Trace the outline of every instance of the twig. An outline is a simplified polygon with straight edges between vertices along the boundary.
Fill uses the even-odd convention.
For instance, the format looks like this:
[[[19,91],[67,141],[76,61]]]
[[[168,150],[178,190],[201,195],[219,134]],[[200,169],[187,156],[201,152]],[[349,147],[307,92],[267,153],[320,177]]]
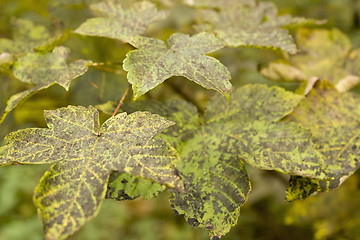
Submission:
[[[118,65],[115,63],[92,63],[94,64],[90,65],[92,67],[102,71],[116,74],[121,75],[125,75],[127,74],[124,70],[111,68],[109,67],[104,66],[107,65]]]
[[[117,107],[114,112],[112,116],[115,116],[119,110],[120,108],[124,103],[124,101],[129,91],[130,87],[129,85],[128,88],[127,88],[119,102]]]

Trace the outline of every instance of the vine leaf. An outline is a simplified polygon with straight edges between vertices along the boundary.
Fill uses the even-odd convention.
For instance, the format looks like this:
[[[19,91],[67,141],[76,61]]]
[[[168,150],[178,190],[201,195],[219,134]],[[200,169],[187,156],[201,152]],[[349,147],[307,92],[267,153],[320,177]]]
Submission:
[[[360,140],[360,131],[359,127],[360,121],[360,98],[357,94],[349,92],[345,93],[339,93],[326,82],[322,82],[317,84],[315,89],[312,90],[304,101],[296,108],[292,114],[287,117],[287,120],[300,123],[305,127],[310,129],[314,136],[316,142],[319,146],[319,150],[322,154],[326,165],[325,173],[334,180],[322,181],[300,177],[291,177],[290,186],[287,192],[287,200],[291,201],[300,198],[305,198],[315,192],[327,191],[338,187],[345,179],[356,171],[360,166]]]
[[[198,31],[210,31],[216,34],[216,36],[225,41],[227,45],[232,47],[245,46],[251,46],[271,48],[275,48],[283,50],[293,54],[297,53],[297,49],[293,39],[287,30],[282,27],[286,26],[304,24],[308,22],[313,23],[317,23],[316,21],[303,19],[304,18],[294,18],[289,15],[278,16],[278,13],[276,7],[273,3],[266,2],[242,1],[235,3],[232,1],[225,1],[228,3],[222,6],[215,6],[221,8],[216,11],[208,9],[200,10],[200,15],[203,23],[199,23],[196,27]],[[212,1],[209,2],[210,6],[214,7]]]
[[[132,200],[136,198],[140,197],[145,200],[153,198],[157,196],[167,188],[165,186],[151,180],[139,177],[137,177],[127,173],[117,172],[112,172],[110,176],[108,185],[107,189],[106,198],[115,199],[119,201],[124,200]]]
[[[134,3],[132,8],[126,9],[121,5],[110,1],[106,1],[97,4],[91,5],[91,9],[95,12],[99,13],[102,17],[93,18],[89,19],[76,29],[74,33],[85,35],[105,37],[117,39],[127,43],[132,37],[142,34],[150,24],[156,21],[161,20],[167,17],[168,13],[167,11],[157,11],[156,6],[149,2],[144,1]]]
[[[288,61],[281,60],[273,62],[266,68],[262,69],[261,73],[271,79],[277,80],[296,81],[309,81],[310,78],[316,77],[322,80],[327,80],[336,86],[337,90],[341,92],[345,92],[360,82],[360,70],[358,64],[360,57],[360,53],[359,49],[351,50],[351,43],[348,37],[340,31],[336,29],[327,30],[323,29],[299,29],[296,36],[297,44],[301,53],[290,57]]]
[[[135,97],[136,99],[172,76],[183,76],[206,88],[216,90],[225,95],[231,91],[231,85],[229,81],[231,77],[227,68],[216,59],[205,54],[215,51],[224,47],[223,42],[211,34],[205,33],[201,33],[191,36],[185,34],[175,33],[168,39],[168,45],[162,41],[157,39],[138,36],[133,38],[130,43],[138,49],[127,53],[123,66],[124,70],[128,71],[128,80],[132,85]]]
[[[174,146],[179,152],[181,159],[178,165],[178,170],[184,182],[185,188],[184,192],[172,190],[171,205],[176,214],[184,214],[188,222],[192,225],[206,229],[212,237],[218,238],[227,233],[236,223],[240,213],[240,206],[246,201],[250,188],[250,182],[244,166],[245,162],[259,168],[276,170],[281,172],[322,179],[326,177],[322,171],[323,163],[321,156],[316,150],[309,131],[302,128],[297,124],[280,121],[285,115],[289,114],[303,97],[276,87],[269,88],[263,85],[248,85],[233,92],[230,105],[227,100],[219,96],[215,98],[208,104],[203,123],[199,120],[196,108],[187,102],[176,100],[168,101],[163,104],[151,102],[147,103],[135,102],[130,105],[124,105],[123,109],[131,112],[135,109],[147,110],[162,115],[177,123],[164,131],[161,136]]]
[[[54,84],[58,84],[68,91],[71,80],[84,74],[88,70],[88,66],[93,62],[84,60],[77,60],[72,63],[67,64],[67,59],[70,53],[70,49],[60,46],[53,49],[52,53],[29,53],[16,61],[12,69],[14,76],[23,82],[35,85],[29,89],[11,96],[7,103],[6,109],[0,119],[0,123],[4,120],[7,114],[28,97],[40,90],[47,88]]]
[[[177,158],[177,152],[163,141],[153,138],[164,129],[174,123],[161,117],[147,112],[137,112],[129,115],[123,113],[108,119],[100,128],[98,112],[94,107],[78,107],[70,106],[66,108],[62,108],[45,112],[45,116],[49,129],[30,128],[11,133],[5,139],[6,145],[0,149],[0,161],[1,165],[18,164],[37,164],[54,163],[49,170],[45,173],[35,191],[34,200],[44,225],[46,239],[65,239],[76,231],[88,220],[96,215],[105,196],[107,183],[111,171],[120,171],[147,178],[172,187],[182,188],[182,184],[173,163]]]

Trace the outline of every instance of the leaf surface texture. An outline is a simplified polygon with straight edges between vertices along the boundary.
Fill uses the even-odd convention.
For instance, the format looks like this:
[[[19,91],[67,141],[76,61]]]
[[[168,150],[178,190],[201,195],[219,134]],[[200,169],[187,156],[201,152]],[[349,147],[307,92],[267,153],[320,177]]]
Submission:
[[[91,61],[81,60],[77,60],[71,63],[67,62],[70,52],[68,48],[60,46],[53,49],[53,51],[49,53],[43,53],[39,52],[35,53],[30,53],[20,58],[15,62],[12,70],[15,77],[26,83],[33,84],[34,86],[24,91],[11,96],[7,103],[5,111],[0,119],[0,123],[3,121],[7,114],[28,97],[41,90],[49,87],[57,83],[68,91],[72,80],[82,75],[87,71]]]
[[[129,115],[122,113],[110,118],[100,127],[97,110],[91,106],[87,108],[70,106],[69,107],[46,111],[45,116],[49,129],[30,128],[11,133],[5,139],[6,145],[0,149],[0,165],[19,164],[35,164],[54,163],[49,170],[45,173],[35,191],[34,200],[44,225],[46,239],[65,239],[76,231],[88,220],[96,215],[105,196],[109,176],[112,171],[119,171],[150,179],[169,186],[181,188],[183,187],[174,165],[177,158],[177,152],[162,140],[154,139],[157,134],[174,123],[159,116],[145,112],[137,112]]]
[[[212,237],[220,237],[228,232],[236,223],[240,213],[240,206],[246,201],[250,188],[250,182],[245,167],[245,162],[262,169],[268,169],[315,178],[324,178],[325,176],[322,171],[323,163],[320,153],[316,151],[310,132],[302,128],[297,124],[279,121],[286,115],[298,104],[302,97],[275,87],[269,88],[263,85],[248,85],[235,91],[232,95],[230,104],[221,96],[215,97],[208,105],[205,113],[203,122],[199,119],[196,108],[191,104],[177,100],[169,101],[164,104],[153,102],[144,103],[136,102],[128,106],[124,106],[125,110],[139,109],[146,110],[162,115],[177,123],[165,131],[161,136],[173,145],[178,151],[181,157],[178,167],[179,172],[184,181],[185,193],[172,189],[171,205],[176,214],[184,214],[188,222],[192,225],[206,229]]]
[[[191,36],[184,34],[176,33],[170,37],[167,44],[160,40],[154,38],[140,37],[134,37],[130,43],[138,49],[128,53],[123,65],[124,70],[128,71],[128,80],[133,86],[133,90],[136,98],[144,94],[172,76],[182,76],[187,78],[208,89],[213,89],[225,95],[229,93],[231,89],[231,85],[229,81],[231,77],[227,68],[216,59],[205,54],[215,51],[224,47],[223,42],[211,34],[205,33],[201,33]]]
[[[211,7],[218,7],[218,10],[206,9],[200,10],[201,19],[204,21],[196,26],[199,31],[207,30],[215,33],[217,37],[224,40],[228,46],[234,47],[243,46],[253,46],[269,48],[277,48],[293,54],[297,52],[296,46],[292,37],[287,30],[282,27],[286,26],[306,22],[304,19],[294,18],[289,15],[285,15],[279,16],[275,4],[268,2],[242,1],[225,1],[227,4],[216,6],[215,1],[202,1],[205,2],[209,2]]]
[[[334,180],[322,181],[300,177],[291,177],[290,186],[287,192],[287,200],[291,201],[300,198],[304,198],[315,192],[327,191],[338,187],[345,179],[356,171],[360,166],[360,161],[359,157],[360,151],[360,132],[359,128],[360,120],[360,99],[358,94],[350,92],[340,93],[325,83],[318,85],[295,110],[293,114],[289,115],[287,119],[301,124],[305,127],[310,129],[314,136],[317,144],[325,162],[326,168],[325,173]]]
[[[156,21],[161,20],[167,17],[167,11],[158,11],[155,5],[149,2],[144,1],[142,2],[135,2],[131,8],[125,8],[120,4],[109,1],[105,1],[97,4],[91,5],[91,9],[95,12],[101,15],[101,17],[92,18],[83,23],[75,32],[76,33],[84,35],[97,36],[118,39],[124,42],[128,42],[132,37],[140,35],[145,31],[150,24]]]

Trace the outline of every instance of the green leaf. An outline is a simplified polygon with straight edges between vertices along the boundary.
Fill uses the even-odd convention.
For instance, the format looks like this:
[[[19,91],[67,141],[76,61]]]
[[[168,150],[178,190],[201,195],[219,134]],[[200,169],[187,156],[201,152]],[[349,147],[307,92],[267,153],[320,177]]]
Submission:
[[[30,52],[35,48],[47,43],[51,37],[50,33],[48,31],[45,27],[40,25],[36,25],[32,22],[28,20],[24,19],[13,19],[11,23],[12,35],[13,40],[2,38],[0,40],[0,53],[5,52],[13,54],[22,54],[25,52]]]
[[[224,40],[228,46],[234,47],[243,46],[250,46],[272,48],[277,48],[293,54],[298,53],[292,37],[287,30],[283,28],[285,26],[302,23],[303,19],[293,18],[288,15],[278,16],[277,9],[273,3],[267,2],[243,1],[235,4],[229,4],[222,7],[217,11],[213,10],[201,10],[200,13],[201,19],[206,23],[201,23],[196,27],[200,31],[208,30],[215,33],[217,37]]]
[[[12,40],[4,38],[0,38],[0,53],[8,53],[17,56],[22,55],[25,53],[31,52],[34,50],[50,50],[57,44],[64,40],[64,35],[62,29],[56,29],[56,32],[50,33],[45,26],[40,25],[36,25],[29,20],[25,19],[18,19],[14,18],[11,22]]]
[[[172,187],[182,188],[182,184],[173,163],[177,160],[177,152],[163,141],[153,138],[164,129],[174,123],[159,116],[145,112],[137,112],[130,115],[123,113],[108,119],[100,128],[97,110],[91,106],[87,108],[70,106],[66,108],[62,108],[45,112],[45,116],[49,129],[30,128],[11,133],[5,139],[6,145],[0,149],[0,165],[19,164],[35,164],[56,163],[45,173],[35,191],[34,200],[44,225],[46,239],[65,239],[76,231],[87,221],[96,215],[105,196],[107,183],[111,171],[120,171],[147,178]]]
[[[105,37],[117,39],[127,43],[132,37],[140,35],[144,32],[149,25],[156,21],[166,18],[168,14],[166,11],[157,11],[156,6],[149,2],[135,2],[131,8],[126,9],[121,5],[110,1],[106,1],[97,4],[91,5],[91,9],[95,12],[99,13],[102,17],[93,18],[89,19],[76,29],[74,33],[85,35]]]
[[[132,200],[136,198],[140,197],[145,200],[147,200],[155,197],[166,189],[165,185],[162,185],[153,181],[139,177],[134,176],[127,173],[113,172],[110,177],[107,190],[106,197],[107,198],[115,199],[119,201],[124,200]]]
[[[176,33],[171,36],[168,41],[168,45],[162,41],[154,38],[138,37],[134,37],[130,43],[138,49],[128,53],[123,65],[124,70],[128,71],[128,80],[133,86],[134,95],[137,98],[172,76],[183,76],[206,88],[216,90],[225,95],[231,91],[231,85],[229,81],[231,77],[227,68],[216,59],[205,54],[215,51],[224,47],[222,41],[218,39],[211,34],[205,33],[201,33],[191,36],[184,34]]]
[[[69,90],[70,82],[75,78],[85,73],[87,69],[87,66],[91,64],[91,61],[78,60],[72,63],[68,64],[66,59],[69,57],[70,51],[68,48],[60,46],[55,48],[51,53],[30,53],[25,56],[18,59],[13,68],[13,73],[15,77],[24,82],[32,84],[36,84],[47,85],[55,83],[60,85],[67,90]]]
[[[302,178],[292,178],[290,182],[290,186],[287,193],[287,200],[291,201],[300,198],[304,198],[317,191],[326,191],[338,187],[345,179],[356,171],[360,166],[360,140],[360,130],[359,126],[360,122],[360,99],[359,95],[351,92],[341,93],[330,87],[325,83],[317,84],[317,88],[312,90],[305,100],[296,108],[292,114],[288,116],[287,120],[300,123],[305,127],[310,129],[315,138],[316,142],[319,146],[319,150],[322,154],[326,167],[325,171],[328,176],[335,179],[328,181],[320,181],[312,179]]]
[[[225,8],[230,7],[234,5],[241,4],[253,4],[256,2],[253,0],[221,0],[223,1],[215,0],[184,0],[185,3],[191,6],[198,7],[202,7],[221,8]]]
[[[309,79],[315,77],[323,80],[327,80],[336,86],[337,90],[344,93],[354,86],[359,83],[360,72],[358,67],[360,58],[360,53],[359,49],[351,50],[351,43],[349,38],[339,30],[335,29],[328,30],[324,29],[299,29],[296,36],[297,44],[301,53],[290,57],[288,61],[278,61],[272,63],[260,72],[271,79],[277,80],[300,81],[309,81]]]
[[[172,189],[171,205],[176,214],[184,214],[188,222],[192,225],[206,229],[212,237],[220,237],[225,234],[236,224],[240,207],[246,200],[250,189],[250,182],[244,165],[246,161],[257,168],[277,170],[281,172],[324,179],[325,175],[322,172],[323,162],[320,154],[316,150],[310,132],[302,128],[297,124],[279,121],[285,116],[300,102],[303,97],[276,87],[269,88],[263,85],[248,85],[233,92],[230,103],[222,97],[216,97],[208,104],[203,123],[197,116],[197,111],[195,107],[188,103],[176,100],[168,101],[163,104],[151,102],[142,106],[140,102],[123,106],[124,110],[142,109],[160,114],[177,123],[165,131],[161,136],[177,148],[182,160],[178,163],[178,170],[185,184],[185,193]]]
[[[12,69],[14,76],[23,82],[33,84],[35,85],[29,89],[11,96],[7,103],[5,111],[0,119],[0,123],[4,120],[7,114],[11,111],[19,104],[38,91],[49,87],[54,84],[58,84],[63,87],[68,91],[72,79],[82,76],[87,70],[92,61],[78,60],[68,64],[67,59],[70,53],[69,49],[61,46],[56,48],[50,53],[29,53],[16,61]]]

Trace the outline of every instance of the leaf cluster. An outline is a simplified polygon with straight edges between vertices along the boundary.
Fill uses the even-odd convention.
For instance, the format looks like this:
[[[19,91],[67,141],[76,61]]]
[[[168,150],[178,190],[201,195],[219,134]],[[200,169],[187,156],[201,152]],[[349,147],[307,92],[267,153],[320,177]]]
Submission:
[[[45,111],[46,126],[25,128],[10,133],[4,139],[4,145],[0,147],[0,166],[24,164],[51,164],[35,189],[33,199],[43,224],[45,239],[66,239],[97,215],[105,198],[118,200],[151,199],[166,190],[170,191],[170,205],[175,215],[184,215],[189,224],[207,230],[211,239],[218,239],[228,233],[240,217],[240,208],[248,199],[252,186],[247,169],[251,167],[263,170],[273,170],[291,177],[285,199],[291,201],[336,188],[360,167],[359,94],[350,90],[359,82],[359,49],[353,49],[347,36],[338,29],[307,29],[304,25],[322,25],[324,21],[279,14],[274,3],[251,0],[136,1],[67,1],[49,0],[48,13],[54,19],[50,28],[27,19],[13,18],[10,22],[11,33],[8,38],[0,38],[0,82],[4,87],[0,92],[5,92],[8,85],[14,88],[1,112],[0,124],[5,125],[8,115],[17,110],[30,97],[52,89],[57,85],[68,91],[65,106]],[[236,63],[227,64],[226,51],[235,52],[235,59],[240,62],[239,51],[247,51],[243,47],[254,47],[266,57],[273,49],[279,59],[271,62],[260,71],[263,76],[276,81],[278,86],[254,83],[246,85],[229,82],[237,73]],[[295,91],[286,90],[280,86],[281,81],[300,82]],[[92,103],[88,107],[68,105],[74,103],[85,105],[87,101]],[[179,21],[171,15],[184,15]],[[295,40],[290,34],[296,30]]]

